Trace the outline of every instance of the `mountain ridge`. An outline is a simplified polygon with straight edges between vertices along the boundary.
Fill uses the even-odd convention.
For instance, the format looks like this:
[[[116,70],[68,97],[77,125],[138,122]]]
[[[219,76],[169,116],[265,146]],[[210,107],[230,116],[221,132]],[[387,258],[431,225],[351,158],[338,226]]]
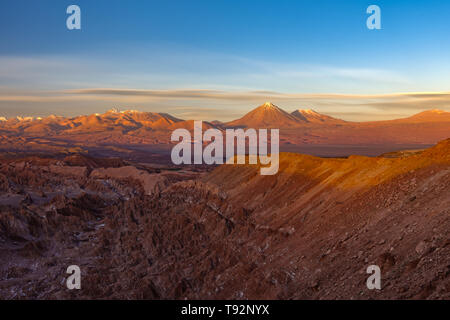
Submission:
[[[450,137],[450,112],[435,109],[422,112],[407,118],[393,120],[360,122],[350,122],[328,116],[309,109],[301,109],[289,113],[269,101],[249,112],[239,119],[224,123],[219,121],[203,122],[203,131],[213,128],[222,131],[230,128],[279,129],[281,150],[306,153],[304,146],[343,146],[363,146],[367,149],[362,153],[353,148],[346,152],[334,151],[326,155],[342,156],[354,153],[374,156],[379,151],[370,151],[371,146],[384,146],[378,154],[403,149],[421,149]],[[136,148],[141,149],[140,145],[168,148],[172,145],[171,132],[177,129],[186,129],[192,132],[194,127],[194,120],[183,120],[166,113],[144,112],[133,110],[120,111],[113,109],[101,114],[97,113],[72,117],[51,116],[34,118],[28,117],[17,117],[0,121],[0,137],[1,149],[5,151],[13,150],[32,152],[38,150],[48,152],[48,150],[70,150],[89,149],[102,150],[108,154],[113,150],[131,154],[136,152]],[[323,155],[323,153],[312,149],[311,154]]]
[[[156,118],[164,118],[173,122],[190,121],[178,118],[168,113],[162,112],[154,112],[134,110],[132,109],[119,111],[113,108],[101,114],[95,113],[70,117],[59,116],[53,114],[46,116],[25,116],[7,117],[1,116],[0,121],[4,126],[5,123],[22,122],[31,122],[40,121],[44,122],[59,121],[74,121],[85,118],[96,116],[104,119],[108,116],[114,116],[120,119],[132,117],[148,117],[150,122]],[[230,124],[241,122],[249,116],[260,115],[264,113],[274,113],[281,114],[292,121],[302,120],[304,122],[311,122],[324,123],[328,121],[344,122],[351,123],[349,121],[337,118],[318,112],[313,109],[296,109],[290,113],[270,102],[266,102],[245,114],[240,118],[226,122],[217,119],[213,121],[204,121],[214,124]],[[407,117],[388,120],[362,121],[350,121],[353,123],[373,123],[378,122],[401,121],[409,119],[426,120],[435,120],[440,118],[446,120],[450,119],[450,112],[438,109],[428,109]]]
[[[323,114],[319,113],[312,109],[298,109],[291,113],[291,114],[299,119],[309,123],[316,123],[327,124],[344,123],[347,121],[340,119],[339,119]]]

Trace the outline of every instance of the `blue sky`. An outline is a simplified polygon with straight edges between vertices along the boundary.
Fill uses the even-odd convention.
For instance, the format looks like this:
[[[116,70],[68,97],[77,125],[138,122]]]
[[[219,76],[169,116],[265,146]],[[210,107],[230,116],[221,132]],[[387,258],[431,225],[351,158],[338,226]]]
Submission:
[[[450,3],[446,1],[324,1],[232,1],[208,1],[40,0],[1,0],[0,8],[0,116],[31,115],[73,115],[81,113],[102,112],[113,107],[170,113],[183,118],[211,120],[215,119],[232,120],[269,99],[289,111],[299,108],[309,108],[351,120],[374,120],[404,116],[429,108],[450,109],[447,92],[450,85]],[[73,3],[81,7],[82,31],[69,31],[66,27],[66,8]],[[366,7],[376,3],[381,9],[382,30],[368,30],[366,26]]]

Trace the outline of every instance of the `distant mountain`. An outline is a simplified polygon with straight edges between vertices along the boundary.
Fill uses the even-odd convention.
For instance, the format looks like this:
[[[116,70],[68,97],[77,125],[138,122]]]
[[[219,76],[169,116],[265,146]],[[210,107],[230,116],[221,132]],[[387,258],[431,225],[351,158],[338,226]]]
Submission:
[[[300,120],[308,123],[327,124],[345,123],[345,121],[340,119],[338,119],[325,115],[319,113],[311,109],[299,109],[291,113],[291,115]]]
[[[385,121],[349,122],[318,113],[312,110],[297,110],[290,114],[269,101],[246,114],[242,118],[226,123],[216,122],[203,122],[203,130],[214,128],[221,130],[228,128],[273,128],[280,129],[280,147],[286,146],[285,150],[305,153],[304,146],[344,146],[353,153],[359,152],[359,145],[372,150],[374,146],[384,146],[381,153],[398,150],[400,145],[410,149],[419,149],[450,137],[450,112],[438,110],[428,110],[407,118]],[[111,110],[102,114],[84,115],[70,118],[54,116],[40,118],[20,117],[8,119],[0,118],[0,150],[5,151],[14,150],[32,152],[38,150],[49,152],[53,150],[73,150],[86,149],[102,154],[106,150],[110,154],[115,152],[131,154],[139,150],[146,152],[151,145],[166,149],[171,146],[171,134],[175,129],[184,128],[192,132],[195,120],[182,120],[165,113],[141,112],[133,110],[121,111]],[[348,146],[358,146],[356,149],[348,149]]]
[[[123,111],[110,110],[103,114],[82,115],[71,118],[58,117],[53,115],[43,118],[19,117],[0,122],[0,127],[9,129],[18,133],[38,135],[74,134],[81,133],[110,132],[119,132],[123,133],[144,128],[155,130],[170,130],[180,126],[184,121],[167,114],[163,113],[141,112],[133,110]]]
[[[129,131],[143,127],[147,127],[155,129],[162,129],[169,128],[176,123],[183,121],[167,114],[147,112],[141,112],[133,110],[118,112],[114,110],[111,110],[102,115],[96,114],[86,116],[74,117],[72,120],[75,125],[71,132],[78,132],[86,130],[86,129],[98,131],[107,130],[122,130]]]
[[[248,113],[243,117],[237,120],[226,123],[226,127],[261,128],[288,128],[297,127],[301,125],[301,121],[297,118],[271,103],[267,102]]]
[[[437,122],[450,121],[450,112],[442,111],[444,110],[435,109],[434,110],[430,110],[424,111],[407,118],[403,119],[399,119],[396,121],[407,122]]]
[[[311,109],[304,110],[302,109],[298,109],[290,114],[277,106],[267,101],[266,103],[249,112],[243,118],[226,123],[226,127],[261,128],[279,128],[281,129],[302,127],[306,124],[318,124],[322,125],[331,124],[341,124],[346,123],[346,121],[338,119],[325,115],[319,113]]]
[[[192,132],[194,128],[194,120],[182,120],[165,113],[142,112],[134,110],[118,111],[113,109],[101,114],[82,115],[70,118],[51,116],[43,118],[19,117],[0,122],[0,150],[35,151],[40,151],[48,153],[52,150],[66,153],[70,150],[94,150],[104,154],[114,152],[130,154],[137,150],[127,150],[127,146],[143,145],[148,146],[154,145],[165,149],[170,146],[171,132],[182,127]],[[203,122],[203,130],[218,127],[208,122]]]

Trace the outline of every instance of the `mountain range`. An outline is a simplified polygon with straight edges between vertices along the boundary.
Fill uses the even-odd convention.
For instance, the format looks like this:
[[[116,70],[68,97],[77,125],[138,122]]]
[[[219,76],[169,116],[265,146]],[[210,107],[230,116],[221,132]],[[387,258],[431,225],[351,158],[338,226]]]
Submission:
[[[258,107],[245,115],[244,117],[227,123],[226,126],[231,127],[265,128],[294,128],[301,127],[308,124],[320,124],[325,125],[345,123],[345,121],[321,114],[310,109],[302,110],[304,109],[299,109],[291,113],[287,112],[275,105],[267,101],[266,103]]]
[[[290,113],[271,103],[267,102],[248,113],[239,119],[224,123],[219,121],[203,122],[204,129],[215,128],[222,130],[229,128],[280,128],[280,144],[283,151],[299,151],[303,153],[338,156],[352,153],[367,154],[367,150],[372,149],[376,153],[380,151],[387,152],[393,149],[426,147],[450,137],[450,112],[438,110],[428,110],[409,117],[395,120],[360,122],[349,122],[316,112],[310,109],[304,110],[300,109]],[[135,110],[119,111],[113,109],[103,114],[83,115],[69,118],[52,115],[44,118],[18,117],[9,119],[0,118],[0,135],[1,151],[60,151],[68,152],[84,150],[105,150],[130,153],[142,148],[167,150],[170,146],[170,132],[181,127],[193,131],[194,120],[183,120],[165,113],[141,112]],[[323,152],[327,148],[336,148],[344,145],[346,150]],[[360,147],[364,147],[365,151],[357,152]],[[313,149],[318,147],[321,151]]]

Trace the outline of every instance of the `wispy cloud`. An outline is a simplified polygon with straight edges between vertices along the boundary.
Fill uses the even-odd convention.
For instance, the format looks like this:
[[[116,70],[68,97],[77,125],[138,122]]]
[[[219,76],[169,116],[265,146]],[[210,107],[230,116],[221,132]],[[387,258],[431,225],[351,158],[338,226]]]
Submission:
[[[91,105],[90,112],[96,107],[102,110],[115,106],[129,107],[156,112],[167,112],[182,118],[210,120],[229,120],[237,118],[258,105],[266,101],[271,101],[289,111],[299,108],[313,108],[321,112],[341,117],[348,120],[361,120],[390,119],[413,114],[426,109],[442,109],[450,111],[450,92],[415,92],[380,94],[345,94],[323,93],[288,93],[272,91],[233,91],[201,89],[149,90],[106,88],[87,88],[83,89],[24,93],[16,92],[12,95],[7,94],[4,89],[0,90],[0,107],[5,104],[10,103],[20,104],[21,102],[41,106],[46,105]]]
[[[230,91],[201,89],[152,90],[121,89],[113,88],[87,88],[71,90],[59,91],[60,94],[102,96],[118,96],[141,97],[171,98],[182,99],[195,99],[199,98],[217,100],[237,100],[250,101],[259,100],[264,97],[270,97],[283,100],[294,100],[303,99],[326,100],[330,99],[335,100],[352,100],[356,99],[363,100],[409,100],[439,100],[448,101],[450,98],[450,92],[414,92],[400,93],[378,94],[345,94],[323,93],[287,93],[272,91],[261,90],[249,91]]]
[[[64,93],[72,95],[79,95],[83,97],[90,96],[98,97],[101,96],[107,97],[118,96],[122,97],[126,96],[132,98],[138,97],[176,99],[190,100],[199,99],[214,101],[223,100],[227,101],[260,102],[267,100],[275,100],[281,102],[295,102],[300,104],[327,105],[331,104],[352,106],[357,105],[363,105],[382,110],[393,108],[397,109],[416,110],[433,107],[433,108],[440,107],[446,108],[450,107],[450,92],[421,92],[378,94],[351,94],[315,93],[311,94],[305,93],[286,93],[271,91],[247,91],[243,92],[214,90],[191,90],[187,89],[177,90],[144,90],[122,89],[112,89],[103,88],[99,89],[81,89],[64,91]]]
[[[224,53],[175,50],[164,51],[151,49],[151,59],[141,53],[135,57],[132,49],[127,59],[111,55],[95,53],[82,56],[66,56],[0,57],[0,115],[13,116],[19,114],[42,115],[53,113],[68,115],[79,113],[101,112],[112,107],[129,108],[158,112],[168,112],[183,118],[231,120],[266,101],[271,101],[288,110],[300,108],[313,108],[328,114],[341,114],[347,120],[369,120],[375,118],[394,118],[400,115],[409,115],[423,109],[440,108],[448,110],[450,106],[450,92],[422,92],[379,94],[357,94],[361,92],[375,93],[407,90],[427,87],[414,83],[397,71],[363,67],[312,65],[288,62],[258,60]],[[320,92],[350,92],[346,93],[324,93]]]
[[[331,66],[302,63],[267,61],[221,53],[196,50],[167,50],[150,48],[148,57],[130,49],[127,57],[95,52],[88,55],[50,55],[22,57],[10,56],[0,56],[0,85],[9,85],[17,88],[50,89],[85,87],[121,87],[142,88],[144,84],[151,87],[173,89],[178,87],[203,88],[238,88],[242,90],[260,89],[267,90],[313,92],[319,89],[327,91],[340,91],[344,85],[354,91],[367,92],[374,89],[383,91],[394,85],[398,88],[412,85],[410,80],[397,71],[353,66]]]

